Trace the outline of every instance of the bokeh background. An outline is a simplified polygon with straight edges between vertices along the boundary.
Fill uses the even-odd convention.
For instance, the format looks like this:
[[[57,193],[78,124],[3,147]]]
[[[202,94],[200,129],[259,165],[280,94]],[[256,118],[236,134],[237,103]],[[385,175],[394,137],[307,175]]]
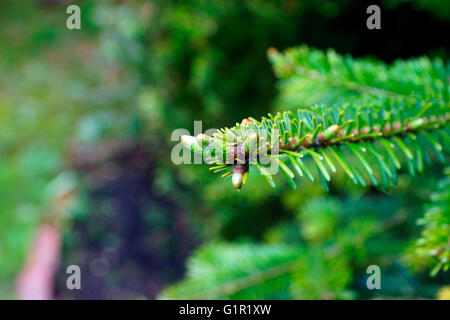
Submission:
[[[250,298],[295,298],[318,299],[355,298],[435,298],[438,291],[450,281],[444,272],[430,278],[428,269],[407,254],[421,230],[416,224],[433,187],[442,175],[442,167],[438,165],[417,178],[400,174],[399,185],[388,192],[354,186],[345,179],[337,179],[326,194],[319,183],[304,183],[295,191],[282,184],[274,191],[256,174],[240,193],[202,166],[174,165],[169,157],[176,142],[170,140],[171,132],[179,127],[193,131],[193,120],[203,120],[203,129],[230,126],[248,116],[258,117],[284,108],[267,52],[268,47],[282,49],[302,44],[325,50],[329,48],[358,57],[374,57],[389,63],[397,59],[426,55],[447,60],[449,56],[450,4],[444,0],[401,0],[377,2],[382,9],[382,30],[370,31],[365,27],[367,3],[360,1],[231,0],[75,1],[23,1],[3,0],[0,5],[0,298],[12,299],[26,297],[68,299],[155,299],[170,285],[183,279],[187,260],[197,249],[232,244],[300,243],[305,249],[305,268],[295,281],[298,290],[267,295],[254,293]],[[381,265],[383,272],[383,290],[367,291],[365,268],[371,264]],[[74,2],[81,7],[82,30],[66,29],[66,7]],[[66,268],[73,264],[80,266],[82,273],[82,290],[68,290]],[[330,260],[325,253],[338,246],[346,253]],[[174,291],[172,297],[184,297]]]

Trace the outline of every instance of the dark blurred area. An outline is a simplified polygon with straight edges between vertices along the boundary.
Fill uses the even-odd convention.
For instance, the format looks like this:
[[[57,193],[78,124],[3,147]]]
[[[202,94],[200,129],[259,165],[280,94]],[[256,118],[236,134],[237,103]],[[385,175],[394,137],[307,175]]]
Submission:
[[[169,281],[183,276],[183,263],[196,243],[195,236],[191,229],[188,216],[177,203],[166,197],[152,192],[154,177],[151,152],[145,144],[129,141],[110,141],[98,146],[89,146],[77,145],[70,155],[70,166],[85,176],[91,217],[88,221],[76,221],[66,239],[67,263],[79,265],[82,270],[88,270],[83,279],[83,290],[78,292],[62,290],[60,296],[57,292],[56,298],[111,299],[131,299],[137,296],[153,298]],[[64,268],[60,270],[60,286],[64,288],[67,276]]]
[[[396,216],[408,216],[394,225],[390,235],[378,234],[362,256],[351,261],[360,272],[367,261],[378,260],[386,264],[387,276],[395,285],[384,294],[390,297],[434,297],[439,286],[449,282],[446,275],[430,279],[423,270],[412,271],[400,257],[419,230],[415,223],[429,194],[428,188],[439,178],[441,167],[430,168],[425,177],[400,177],[399,186],[386,194],[374,188],[365,190],[338,180],[327,195],[318,184],[304,184],[301,190],[293,191],[284,186],[272,191],[258,176],[239,194],[202,166],[174,165],[170,158],[172,147],[179,142],[170,140],[172,130],[182,127],[192,131],[194,120],[203,120],[203,130],[232,125],[247,116],[259,117],[275,110],[277,82],[267,57],[268,47],[283,49],[303,43],[319,49],[332,48],[340,53],[377,58],[386,62],[423,55],[449,59],[450,5],[447,1],[362,1],[264,0],[114,1],[28,1],[23,3],[2,0],[0,15],[0,298],[18,298],[17,277],[29,259],[37,231],[43,223],[50,221],[60,235],[61,252],[50,291],[55,299],[155,299],[165,287],[183,279],[187,259],[199,245],[211,242],[286,242],[298,240],[297,219],[311,200],[331,198],[341,200],[341,206],[365,213],[363,226]],[[82,269],[82,290],[66,290],[66,267],[77,264]],[[382,9],[382,30],[368,30],[366,7],[377,3]],[[68,30],[66,7],[74,3],[81,7],[81,30]],[[364,284],[360,273],[350,275],[348,288],[356,293],[345,297],[375,298],[360,289]],[[57,191],[69,185],[76,189],[69,207],[58,207],[61,195]],[[339,222],[347,227],[352,220],[342,212]]]

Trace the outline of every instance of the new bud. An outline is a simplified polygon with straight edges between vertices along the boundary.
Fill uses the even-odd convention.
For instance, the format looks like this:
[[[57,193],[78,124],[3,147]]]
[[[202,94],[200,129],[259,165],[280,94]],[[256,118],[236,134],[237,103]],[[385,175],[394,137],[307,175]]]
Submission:
[[[202,149],[198,143],[196,137],[188,135],[182,135],[180,139],[181,143],[187,148],[192,151],[197,153],[201,153],[202,151]]]
[[[205,134],[198,134],[196,137],[197,141],[200,146],[205,147],[209,145],[211,141],[211,137]]]
[[[412,130],[416,130],[423,126],[424,124],[424,120],[421,118],[417,119],[416,119],[410,123],[410,127]]]
[[[232,175],[232,183],[235,188],[239,190],[240,190],[243,184],[247,180],[248,176],[248,164],[235,164],[234,166],[233,164]]]
[[[325,140],[329,140],[335,137],[339,132],[339,126],[334,124],[327,128],[324,132],[324,136]]]

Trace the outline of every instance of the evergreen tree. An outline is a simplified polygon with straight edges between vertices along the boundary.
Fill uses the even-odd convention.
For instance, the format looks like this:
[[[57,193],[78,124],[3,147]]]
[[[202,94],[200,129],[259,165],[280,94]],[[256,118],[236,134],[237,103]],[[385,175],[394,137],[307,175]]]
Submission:
[[[390,190],[398,181],[399,174],[415,176],[434,163],[448,164],[449,138],[449,66],[439,59],[431,60],[425,57],[403,61],[399,60],[391,65],[367,59],[356,59],[338,54],[331,50],[326,53],[303,46],[280,53],[274,49],[269,49],[269,56],[280,79],[280,94],[278,105],[285,105],[287,110],[257,120],[250,117],[230,128],[223,128],[213,135],[183,136],[181,140],[188,149],[203,156],[212,171],[232,180],[232,184],[239,190],[248,179],[249,171],[255,169],[264,176],[272,187],[276,187],[274,174],[268,171],[266,159],[275,160],[285,180],[294,190],[304,177],[313,182],[319,180],[327,192],[333,175],[345,176],[361,188],[371,185],[382,190]],[[381,260],[395,251],[389,232],[395,233],[398,226],[406,223],[407,217],[399,213],[378,222],[374,220],[388,210],[361,201],[341,204],[333,197],[320,200],[309,200],[300,211],[297,223],[278,228],[274,232],[282,234],[275,243],[247,244],[213,243],[200,248],[189,261],[186,279],[164,291],[160,298],[275,298],[342,299],[355,297],[362,286],[355,277],[375,258]],[[439,270],[447,270],[449,265],[449,204],[447,179],[441,182],[424,217],[418,222],[425,226],[421,237],[413,247],[412,262],[417,264],[426,257],[426,265],[432,268],[431,274],[436,275]],[[395,289],[388,285],[386,292],[396,295]],[[371,211],[369,215],[360,215],[363,210]],[[301,229],[298,235],[292,228]]]

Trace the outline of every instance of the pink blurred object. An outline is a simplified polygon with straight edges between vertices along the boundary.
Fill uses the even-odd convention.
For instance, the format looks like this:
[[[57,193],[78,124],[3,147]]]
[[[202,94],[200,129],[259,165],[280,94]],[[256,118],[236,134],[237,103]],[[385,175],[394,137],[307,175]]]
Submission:
[[[61,248],[61,227],[64,221],[65,214],[69,209],[72,203],[76,193],[76,180],[73,174],[68,172],[63,172],[50,182],[46,190],[51,196],[51,205],[48,209],[45,220],[38,226],[36,234],[34,238],[33,244],[28,253],[24,267],[18,275],[15,282],[15,288],[16,298],[22,300],[47,300],[54,299],[54,277],[60,262]]]
[[[26,264],[18,276],[15,283],[17,299],[24,300],[50,300],[54,298],[54,275],[59,264],[60,260],[61,235],[59,229],[55,226],[49,223],[43,223],[39,228],[35,237],[33,245],[28,255]]]

